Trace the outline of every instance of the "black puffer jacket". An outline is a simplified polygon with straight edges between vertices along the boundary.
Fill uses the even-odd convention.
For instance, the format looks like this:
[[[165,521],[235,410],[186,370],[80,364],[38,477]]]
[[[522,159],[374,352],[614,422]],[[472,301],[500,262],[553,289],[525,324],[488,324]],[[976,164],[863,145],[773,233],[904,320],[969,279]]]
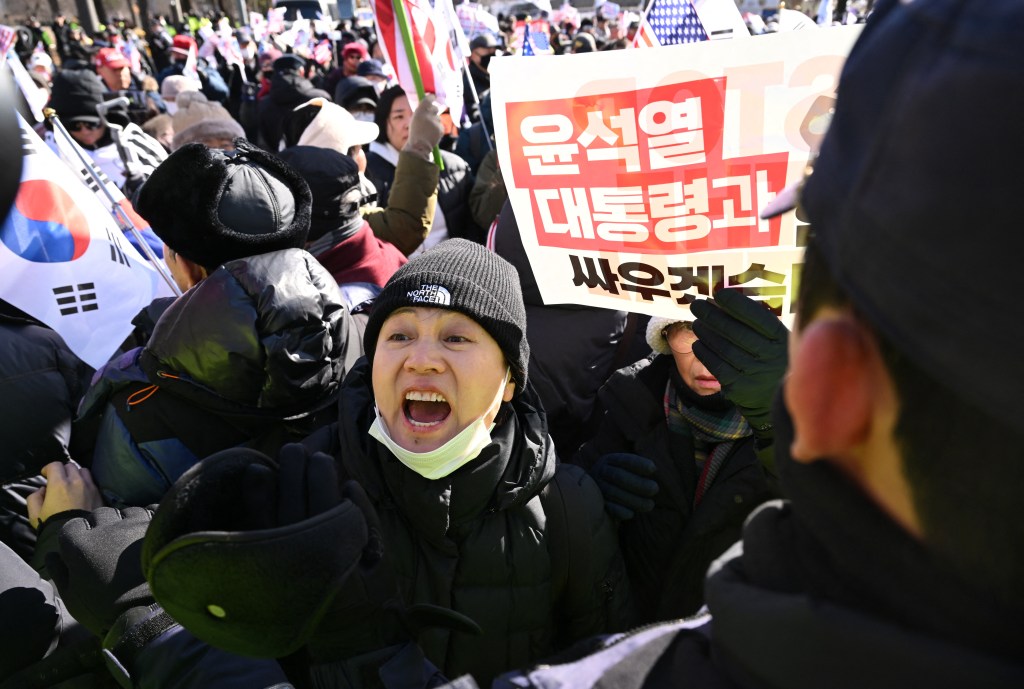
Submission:
[[[0,471],[0,539],[25,559],[30,556],[35,542],[35,531],[29,526],[24,506],[26,496],[40,486],[37,482],[18,480],[34,476],[48,462],[68,459],[72,436],[72,423],[78,404],[88,385],[93,369],[73,354],[58,333],[5,302],[0,301],[0,445],[3,449]],[[75,458],[84,462],[81,452],[75,452]]]
[[[535,276],[525,251],[511,206],[507,201],[499,217],[494,237],[494,251],[512,264],[519,273],[527,315],[527,335],[530,345],[530,376],[548,418],[549,430],[562,457],[570,457],[589,436],[589,425],[600,388],[614,371],[646,355],[632,352],[629,342],[619,346],[627,325],[628,315],[624,312],[573,305],[544,305]]]
[[[161,317],[147,346],[107,365],[83,401],[82,416],[104,414],[92,470],[108,501],[142,505],[157,501],[176,478],[197,461],[218,450],[244,444],[275,453],[282,443],[298,439],[334,419],[337,392],[345,372],[363,352],[360,339],[350,336],[354,327],[333,279],[310,254],[295,248],[227,262],[177,300]]]
[[[477,459],[444,479],[430,481],[409,470],[366,432],[375,418],[369,366],[363,361],[349,374],[342,392],[338,424],[308,440],[310,447],[335,454],[345,475],[359,481],[376,507],[382,523],[385,548],[392,559],[407,605],[427,603],[451,608],[475,620],[484,631],[480,636],[437,630],[428,631],[421,640],[426,657],[451,678],[471,672],[484,687],[499,672],[540,659],[579,638],[623,628],[628,622],[628,592],[611,522],[603,512],[603,500],[593,481],[576,467],[558,464],[546,428],[544,417],[529,387],[502,410],[490,444]],[[357,651],[365,631],[356,623],[350,641],[339,640],[338,652]]]
[[[278,151],[283,134],[283,124],[287,115],[296,107],[314,98],[319,97],[331,101],[330,94],[313,86],[312,82],[296,72],[275,72],[271,79],[271,85],[269,93],[259,101],[258,116],[261,147],[272,152]]]
[[[641,623],[695,613],[703,602],[703,582],[709,565],[739,538],[745,517],[758,505],[774,496],[771,483],[758,458],[753,435],[738,441],[694,511],[692,506],[698,478],[694,458],[693,437],[668,430],[664,408],[664,390],[675,365],[671,356],[656,355],[616,372],[598,394],[602,413],[597,435],[583,446],[574,461],[589,470],[602,455],[613,452],[631,452],[651,459],[657,464],[656,480],[660,487],[653,510],[620,524],[620,541]]]

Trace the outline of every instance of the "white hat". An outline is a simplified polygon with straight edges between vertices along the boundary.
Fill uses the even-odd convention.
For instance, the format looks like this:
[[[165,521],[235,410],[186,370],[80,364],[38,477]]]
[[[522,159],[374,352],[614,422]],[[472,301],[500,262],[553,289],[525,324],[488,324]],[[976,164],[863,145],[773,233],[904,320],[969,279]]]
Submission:
[[[43,67],[48,73],[52,73],[54,65],[53,61],[47,53],[37,51],[32,53],[28,63],[29,70],[38,67]]]
[[[691,323],[692,319],[656,317],[652,317],[648,324],[646,332],[646,340],[653,351],[659,354],[671,355],[672,351],[663,333],[667,328],[676,323]]]
[[[305,107],[319,107],[320,111],[305,129],[299,139],[296,145],[330,148],[346,154],[352,147],[367,144],[377,139],[380,130],[375,123],[356,120],[346,109],[323,98],[315,98],[295,108],[295,110]]]

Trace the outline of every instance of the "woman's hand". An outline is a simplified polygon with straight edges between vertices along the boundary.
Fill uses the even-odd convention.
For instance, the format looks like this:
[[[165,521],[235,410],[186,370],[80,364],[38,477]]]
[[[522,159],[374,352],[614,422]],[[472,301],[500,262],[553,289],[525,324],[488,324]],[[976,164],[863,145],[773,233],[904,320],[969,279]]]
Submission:
[[[101,494],[93,481],[90,471],[74,463],[51,462],[42,468],[41,473],[47,480],[47,485],[31,494],[27,499],[27,508],[30,525],[37,530],[41,523],[57,513],[75,509],[91,511],[103,506]]]

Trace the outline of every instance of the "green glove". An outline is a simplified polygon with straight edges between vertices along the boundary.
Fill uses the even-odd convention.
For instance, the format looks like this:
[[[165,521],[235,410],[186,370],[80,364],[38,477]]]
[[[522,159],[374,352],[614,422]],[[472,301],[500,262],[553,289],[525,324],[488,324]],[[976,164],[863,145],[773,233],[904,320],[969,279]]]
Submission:
[[[715,301],[699,300],[691,304],[691,311],[696,318],[693,329],[698,339],[693,346],[693,353],[720,382],[723,396],[738,407],[761,441],[772,437],[771,416],[772,399],[788,366],[788,331],[781,321],[762,304],[751,299],[737,289],[723,289],[714,294]]]

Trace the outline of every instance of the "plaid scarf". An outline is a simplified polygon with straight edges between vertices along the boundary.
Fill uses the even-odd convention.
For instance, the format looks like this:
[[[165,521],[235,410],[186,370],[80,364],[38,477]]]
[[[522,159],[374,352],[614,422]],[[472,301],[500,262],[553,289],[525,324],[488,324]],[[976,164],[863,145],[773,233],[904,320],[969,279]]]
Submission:
[[[699,474],[699,478],[694,497],[693,507],[696,508],[730,453],[736,441],[752,434],[752,429],[736,407],[732,406],[722,411],[702,409],[696,406],[685,405],[671,378],[667,383],[664,398],[664,406],[667,423],[671,432],[683,434],[690,432],[694,439],[694,458]]]

